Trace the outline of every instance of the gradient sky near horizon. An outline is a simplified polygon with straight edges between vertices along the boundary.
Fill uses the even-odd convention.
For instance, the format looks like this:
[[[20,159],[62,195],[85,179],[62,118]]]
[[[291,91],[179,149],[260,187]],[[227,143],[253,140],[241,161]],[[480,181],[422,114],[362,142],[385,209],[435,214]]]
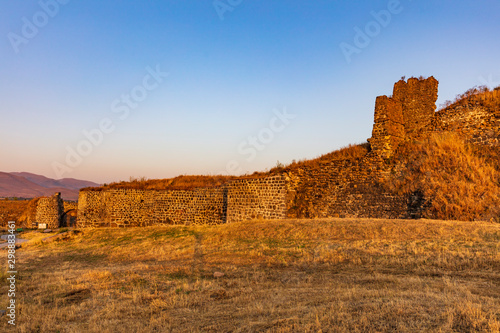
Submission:
[[[405,76],[433,76],[440,81],[438,105],[477,85],[487,85],[491,88],[500,85],[499,1],[475,1],[325,1],[222,0],[218,1],[61,1],[56,9],[54,0],[0,1],[0,97],[0,136],[1,172],[27,171],[53,178],[64,177],[84,179],[102,183],[129,179],[129,177],[168,178],[183,174],[221,174],[233,169],[240,173],[266,170],[280,162],[286,164],[295,159],[313,158],[352,143],[361,143],[371,136],[375,98],[379,95],[391,95],[394,82]],[[90,146],[83,132],[97,129],[103,121],[114,128],[96,141],[79,161],[67,163],[68,151]],[[362,30],[368,28],[371,35],[348,62],[340,47],[342,42],[355,46],[356,27]],[[125,118],[122,97],[133,92],[141,99]],[[144,78],[156,68],[169,73],[158,82],[147,78],[147,96],[141,95]],[[373,12],[379,13],[391,6],[399,9],[377,29]],[[282,126],[275,113],[285,111],[295,117]],[[259,149],[253,148],[250,137],[256,138]]]

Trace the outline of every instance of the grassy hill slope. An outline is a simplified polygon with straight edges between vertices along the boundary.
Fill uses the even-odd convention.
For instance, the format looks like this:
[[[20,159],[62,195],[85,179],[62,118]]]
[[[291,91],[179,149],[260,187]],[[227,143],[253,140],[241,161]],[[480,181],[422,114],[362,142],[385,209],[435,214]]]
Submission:
[[[87,230],[67,241],[46,244],[38,241],[40,233],[23,234],[35,240],[18,251],[19,268],[18,327],[21,331],[118,332],[125,327],[131,332],[174,331],[197,332],[287,332],[310,331],[361,332],[397,331],[402,332],[499,332],[500,325],[500,225],[495,223],[422,220],[317,219],[309,220],[254,221],[216,226],[177,226],[119,229],[99,229]],[[0,306],[5,308],[7,299],[6,277],[1,275]],[[223,277],[214,277],[215,272],[225,273]]]

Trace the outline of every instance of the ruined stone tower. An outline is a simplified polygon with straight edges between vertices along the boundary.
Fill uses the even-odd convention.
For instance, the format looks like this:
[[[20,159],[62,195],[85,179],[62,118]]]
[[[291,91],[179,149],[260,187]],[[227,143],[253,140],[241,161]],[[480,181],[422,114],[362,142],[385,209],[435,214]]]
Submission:
[[[59,192],[50,197],[43,197],[38,199],[36,214],[36,218],[35,219],[38,224],[42,223],[46,223],[48,228],[56,228],[60,227],[61,223],[61,217],[64,211],[64,203]]]
[[[394,152],[403,140],[411,138],[418,137],[419,133],[431,123],[436,108],[436,104],[438,87],[438,81],[432,76],[426,79],[409,78],[406,83],[403,79],[395,83],[392,97],[380,96],[376,99],[374,122],[372,136],[369,140],[373,151],[378,155],[384,158],[390,158]]]

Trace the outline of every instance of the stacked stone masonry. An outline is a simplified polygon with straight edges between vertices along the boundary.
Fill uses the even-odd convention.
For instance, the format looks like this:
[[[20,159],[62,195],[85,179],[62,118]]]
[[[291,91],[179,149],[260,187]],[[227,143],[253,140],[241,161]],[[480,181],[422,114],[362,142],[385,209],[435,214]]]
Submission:
[[[383,163],[378,156],[369,153],[366,157],[352,160],[336,160],[309,167],[304,167],[292,172],[288,172],[289,190],[287,204],[287,217],[292,218],[355,217],[365,217],[404,218],[408,216],[407,207],[407,199],[387,193],[378,181],[383,173]]]
[[[170,191],[101,189],[80,191],[78,207],[78,227],[93,227],[106,226],[111,227],[142,226],[162,224],[211,224],[242,221],[257,218],[271,219],[294,218],[351,217],[396,218],[418,217],[423,208],[418,195],[398,196],[388,192],[380,183],[391,170],[389,161],[404,140],[420,140],[431,132],[452,131],[459,133],[473,143],[494,146],[500,146],[500,110],[487,107],[479,101],[467,104],[459,104],[435,113],[438,81],[431,77],[427,79],[410,78],[406,83],[403,79],[395,84],[392,97],[381,96],[376,99],[374,122],[372,136],[369,140],[371,150],[363,157],[325,161],[308,164],[262,178],[238,179],[220,187]]]
[[[403,117],[403,111],[402,104],[395,100],[386,96],[380,96],[376,98],[375,113],[375,123],[373,127],[372,136],[370,143],[373,150],[378,152],[385,158],[389,158],[393,152],[405,138],[405,127]]]
[[[228,209],[227,222],[234,222],[257,218],[264,219],[280,219],[286,217],[286,189],[284,176],[280,176],[252,179],[242,179],[231,182],[227,187],[227,195]]]
[[[418,135],[418,132],[424,128],[427,128],[430,124],[436,108],[436,103],[438,95],[438,81],[432,76],[426,79],[409,78],[406,82],[403,80],[398,81],[394,86],[392,98],[402,104],[403,121],[405,128],[406,135],[410,137]]]
[[[61,223],[61,217],[64,211],[64,204],[60,193],[57,193],[51,197],[45,197],[39,198],[37,204],[35,221],[32,224],[32,227],[36,227],[33,225],[34,223],[41,224],[46,224],[48,228],[58,228]]]
[[[383,158],[390,158],[394,153],[401,142],[406,139],[416,138],[421,134],[423,130],[430,127],[435,113],[438,87],[438,82],[433,76],[426,79],[409,78],[407,82],[401,80],[394,84],[393,97],[379,96],[376,100],[374,122],[372,136],[369,140],[373,151]]]
[[[61,226],[64,227],[76,227],[77,217],[78,202],[70,201],[64,201],[64,213],[61,218]]]
[[[500,147],[500,109],[492,109],[484,106],[480,101],[476,101],[462,105],[459,105],[436,112],[433,118],[432,126],[429,127],[428,131],[448,131],[458,133],[461,137],[465,138],[472,143]],[[491,92],[494,97],[500,99],[500,91]]]
[[[65,212],[72,210],[77,210],[78,208],[78,202],[76,201],[64,201],[63,205],[64,209],[64,213]]]
[[[30,200],[21,220],[22,226],[29,228],[38,228],[39,224],[46,224],[47,228],[53,228],[74,226],[76,223],[76,211],[78,206],[78,202],[68,201],[63,201],[60,193],[56,193],[50,197],[40,197]]]
[[[211,224],[222,223],[225,219],[227,208],[224,188],[207,189],[201,188],[190,191],[186,190],[166,191],[115,189],[103,191],[80,191],[77,226],[82,227],[116,227],[143,226],[167,224]]]
[[[213,188],[199,188],[191,190],[166,190],[160,191],[152,190],[115,189],[100,191],[81,191],[79,196],[78,217],[77,226],[82,227],[116,227],[143,226],[167,224],[216,224],[237,221],[254,218],[283,218],[285,214],[285,186],[282,177],[263,178],[238,180],[224,186]]]

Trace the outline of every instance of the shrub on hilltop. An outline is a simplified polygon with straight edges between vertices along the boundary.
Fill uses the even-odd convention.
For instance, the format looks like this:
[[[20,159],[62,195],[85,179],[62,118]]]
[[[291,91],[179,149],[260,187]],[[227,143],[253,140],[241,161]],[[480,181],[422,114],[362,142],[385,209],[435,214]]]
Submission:
[[[492,90],[485,86],[481,86],[477,87],[474,87],[461,94],[457,95],[454,101],[445,101],[441,106],[441,110],[443,110],[465,105],[468,104],[478,104],[493,112],[500,110],[500,86],[495,88]]]

